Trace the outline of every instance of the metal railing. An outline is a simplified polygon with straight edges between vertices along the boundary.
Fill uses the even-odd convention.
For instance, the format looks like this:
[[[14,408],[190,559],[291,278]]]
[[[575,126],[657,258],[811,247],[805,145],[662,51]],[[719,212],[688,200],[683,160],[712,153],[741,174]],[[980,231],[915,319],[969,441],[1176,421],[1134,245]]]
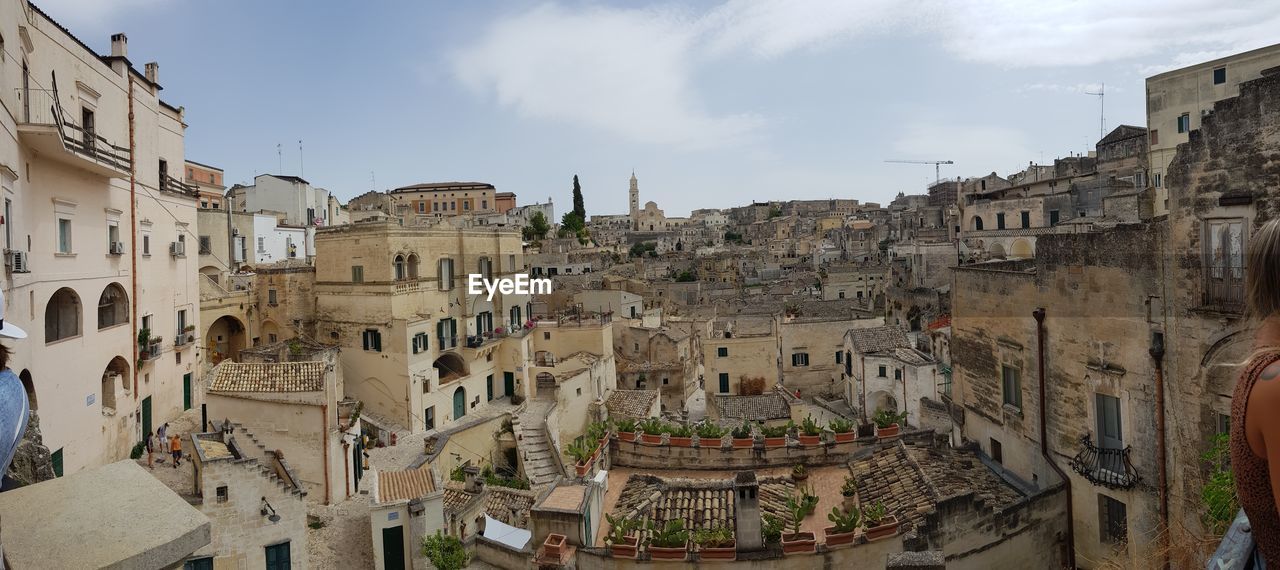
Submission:
[[[1243,510],[1239,510],[1232,524],[1224,535],[1215,552],[1206,565],[1208,570],[1248,570],[1262,568],[1257,563],[1256,544],[1249,521]]]
[[[1097,447],[1091,440],[1091,435],[1087,434],[1081,438],[1082,449],[1070,462],[1071,468],[1095,485],[1103,486],[1112,489],[1125,489],[1133,487],[1141,478],[1133,467],[1130,461],[1130,447],[1118,448]]]
[[[65,146],[72,152],[110,167],[127,172],[131,170],[132,158],[130,148],[118,146],[100,135],[91,127],[87,128],[79,124],[70,117],[61,106],[55,80],[53,89],[16,88],[21,110],[22,122],[26,124],[55,126]]]
[[[1204,295],[1203,302],[1205,306],[1229,312],[1241,312],[1244,307],[1244,268],[1240,266],[1207,266],[1204,271]]]
[[[159,189],[163,191],[194,196],[198,195],[198,188],[193,185],[189,185],[169,175],[165,174],[160,179],[160,185]]]

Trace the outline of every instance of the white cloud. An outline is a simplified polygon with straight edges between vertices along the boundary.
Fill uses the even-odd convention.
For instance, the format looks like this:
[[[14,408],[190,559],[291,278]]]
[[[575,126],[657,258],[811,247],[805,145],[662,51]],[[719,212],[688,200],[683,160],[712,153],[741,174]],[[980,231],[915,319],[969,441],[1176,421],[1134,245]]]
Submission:
[[[509,107],[526,117],[576,122],[643,143],[675,145],[686,148],[703,148],[738,143],[749,137],[764,121],[752,114],[716,115],[701,109],[691,84],[694,70],[688,56],[694,37],[694,25],[680,13],[655,10],[611,10],[595,8],[573,13],[551,4],[496,23],[474,44],[453,56],[454,69],[462,82],[476,91],[492,94],[502,106]]]

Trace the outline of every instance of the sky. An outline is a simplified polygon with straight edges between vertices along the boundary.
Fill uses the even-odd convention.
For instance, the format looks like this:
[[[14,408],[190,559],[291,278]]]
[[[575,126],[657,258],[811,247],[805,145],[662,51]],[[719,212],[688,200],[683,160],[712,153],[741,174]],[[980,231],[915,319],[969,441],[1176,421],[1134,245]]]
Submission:
[[[900,192],[921,194],[936,176],[933,165],[889,163],[885,160],[952,160],[940,170],[943,177],[1014,173],[1028,164],[1091,151],[1103,126],[1145,125],[1144,79],[1156,73],[1280,42],[1280,3],[1233,0],[1033,1],[728,0],[690,3],[595,2],[375,2],[223,0],[44,0],[35,3],[99,53],[109,53],[109,35],[125,31],[134,65],[159,61],[163,100],[186,109],[186,158],[225,169],[227,183],[250,183],[258,173],[300,175],[342,198],[421,182],[482,181],[515,193],[520,204],[554,200],[561,214],[571,207],[572,176],[579,175],[588,214],[627,213],[629,176],[635,171],[643,203],[652,200],[673,217],[697,208],[728,207],[766,200],[849,198],[885,204]]]

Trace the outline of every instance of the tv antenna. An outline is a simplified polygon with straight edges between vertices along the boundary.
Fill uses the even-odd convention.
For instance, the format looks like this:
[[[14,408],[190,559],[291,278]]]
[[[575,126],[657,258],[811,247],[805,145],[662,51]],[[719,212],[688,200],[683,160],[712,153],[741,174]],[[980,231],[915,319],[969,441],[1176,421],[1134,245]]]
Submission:
[[[1105,136],[1105,83],[1100,83],[1097,91],[1084,91],[1084,94],[1098,97],[1100,105],[1100,130],[1099,141]]]

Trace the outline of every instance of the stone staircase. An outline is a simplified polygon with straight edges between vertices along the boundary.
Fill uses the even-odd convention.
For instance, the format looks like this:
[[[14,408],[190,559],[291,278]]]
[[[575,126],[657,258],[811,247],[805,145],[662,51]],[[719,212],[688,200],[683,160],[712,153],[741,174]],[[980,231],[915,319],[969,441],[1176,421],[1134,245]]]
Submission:
[[[306,491],[302,489],[301,484],[295,485],[289,481],[279,476],[270,464],[274,458],[274,451],[269,449],[257,439],[255,435],[240,423],[232,422],[233,429],[232,436],[243,454],[242,458],[236,462],[256,464],[250,468],[256,469],[260,475],[269,479],[276,484],[282,493],[287,493],[300,498],[306,496]],[[292,473],[282,459],[281,461],[287,470]]]
[[[529,399],[513,419],[513,430],[517,437],[518,450],[525,474],[529,479],[532,487],[537,489],[553,483],[557,477],[564,474],[554,448],[548,439],[544,428],[545,420],[554,402],[540,399]]]

